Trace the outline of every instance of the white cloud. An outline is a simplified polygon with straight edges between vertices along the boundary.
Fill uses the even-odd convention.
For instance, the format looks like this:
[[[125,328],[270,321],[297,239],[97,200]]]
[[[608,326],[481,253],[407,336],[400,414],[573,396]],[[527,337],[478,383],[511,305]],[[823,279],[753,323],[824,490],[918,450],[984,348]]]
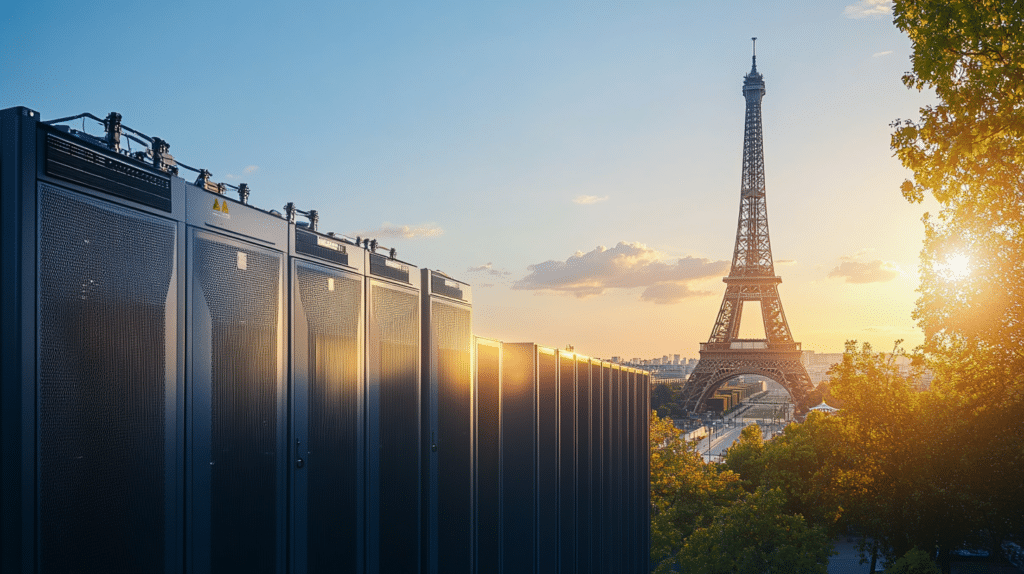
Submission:
[[[492,263],[488,262],[488,263],[479,266],[469,267],[466,272],[485,272],[490,275],[499,276],[503,276],[510,275],[510,272],[501,270],[493,269]]]
[[[791,265],[795,265],[797,262],[796,260],[784,259],[780,260],[775,260],[774,263],[776,265],[787,266]]]
[[[641,295],[641,300],[661,304],[673,304],[687,297],[702,296],[712,294],[706,291],[694,291],[689,286],[684,283],[670,283],[659,283],[646,288]]]
[[[579,204],[584,205],[588,205],[608,200],[609,196],[600,197],[596,196],[586,195],[580,195],[573,199],[573,202]]]
[[[254,173],[259,170],[258,166],[254,165],[249,165],[243,169],[243,173],[247,174],[251,174]]]
[[[876,58],[881,57],[888,55],[892,53],[892,50],[888,50],[890,51],[886,51],[878,52],[873,54],[872,57]]]
[[[513,289],[563,292],[582,298],[603,293],[606,289],[626,289],[646,287],[641,299],[658,303],[674,303],[686,297],[706,295],[711,293],[691,290],[688,282],[724,275],[728,270],[729,262],[690,257],[678,259],[674,264],[662,261],[660,253],[639,243],[620,242],[613,248],[598,247],[588,253],[578,252],[564,261],[551,260],[529,266],[530,274],[511,285]]]
[[[359,231],[349,235],[357,235],[361,237],[379,238],[405,238],[434,237],[442,235],[445,232],[441,228],[433,224],[409,225],[395,225],[384,221],[380,227],[374,230]]]
[[[886,282],[893,280],[900,274],[899,268],[895,263],[878,260],[867,262],[854,261],[847,257],[841,257],[842,262],[828,273],[828,278],[842,278],[848,283],[863,284],[867,283]]]
[[[859,0],[857,3],[846,6],[843,13],[845,17],[853,19],[858,19],[870,17],[877,17],[890,15],[893,1],[891,0]]]

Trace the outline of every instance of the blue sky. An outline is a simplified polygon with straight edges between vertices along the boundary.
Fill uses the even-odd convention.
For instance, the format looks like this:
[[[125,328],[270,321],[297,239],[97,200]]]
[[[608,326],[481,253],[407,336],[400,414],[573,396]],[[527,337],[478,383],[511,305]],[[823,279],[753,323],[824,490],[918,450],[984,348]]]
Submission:
[[[210,170],[217,181],[250,183],[253,205],[276,210],[289,201],[321,213],[321,229],[374,236],[412,264],[439,269],[475,285],[474,331],[507,341],[531,340],[599,356],[689,355],[708,337],[724,290],[722,264],[732,255],[738,207],[743,121],[742,77],[750,68],[751,36],[757,36],[758,67],[768,84],[763,106],[769,220],[783,303],[796,340],[818,351],[838,351],[849,337],[887,347],[896,338],[921,341],[911,319],[925,206],[906,204],[897,188],[907,174],[889,152],[889,121],[914,116],[932,97],[904,89],[899,77],[910,68],[910,42],[892,25],[887,2],[552,2],[170,3],[16,2],[0,19],[0,108],[25,104],[50,119],[87,111],[99,116],[118,110],[128,126],[169,141],[175,158]]]

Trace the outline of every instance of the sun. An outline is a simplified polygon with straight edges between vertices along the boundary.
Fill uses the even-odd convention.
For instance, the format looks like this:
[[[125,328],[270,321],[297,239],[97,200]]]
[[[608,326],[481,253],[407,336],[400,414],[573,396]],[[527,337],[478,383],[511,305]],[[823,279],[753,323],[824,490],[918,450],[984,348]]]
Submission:
[[[972,268],[970,262],[970,258],[966,255],[959,253],[946,257],[946,262],[936,267],[938,273],[948,280],[957,281],[961,280],[970,275]]]

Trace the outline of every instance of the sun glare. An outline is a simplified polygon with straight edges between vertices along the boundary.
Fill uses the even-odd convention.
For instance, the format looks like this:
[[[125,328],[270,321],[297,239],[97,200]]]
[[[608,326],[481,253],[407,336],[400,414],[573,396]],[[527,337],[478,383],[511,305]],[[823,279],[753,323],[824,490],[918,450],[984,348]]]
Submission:
[[[945,263],[937,267],[938,272],[949,280],[961,280],[967,277],[971,271],[970,261],[969,257],[963,254],[955,254],[948,257]]]

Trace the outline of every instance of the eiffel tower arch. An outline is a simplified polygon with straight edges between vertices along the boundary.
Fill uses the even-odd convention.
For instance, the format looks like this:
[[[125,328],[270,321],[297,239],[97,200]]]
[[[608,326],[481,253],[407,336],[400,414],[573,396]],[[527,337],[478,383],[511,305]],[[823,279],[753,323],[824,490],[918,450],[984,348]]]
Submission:
[[[746,109],[740,208],[735,248],[729,275],[723,279],[726,289],[720,310],[708,341],[700,345],[700,360],[683,388],[684,408],[691,412],[704,412],[706,400],[727,380],[737,375],[754,374],[775,380],[788,391],[799,411],[806,410],[808,393],[814,388],[801,361],[801,344],[794,341],[785,316],[777,287],[783,280],[775,274],[769,236],[766,204],[761,113],[761,100],[765,94],[763,75],[757,72],[755,52],[750,73],[744,77],[743,92],[746,102]],[[759,302],[764,327],[765,339],[741,339],[739,333],[744,303]]]

